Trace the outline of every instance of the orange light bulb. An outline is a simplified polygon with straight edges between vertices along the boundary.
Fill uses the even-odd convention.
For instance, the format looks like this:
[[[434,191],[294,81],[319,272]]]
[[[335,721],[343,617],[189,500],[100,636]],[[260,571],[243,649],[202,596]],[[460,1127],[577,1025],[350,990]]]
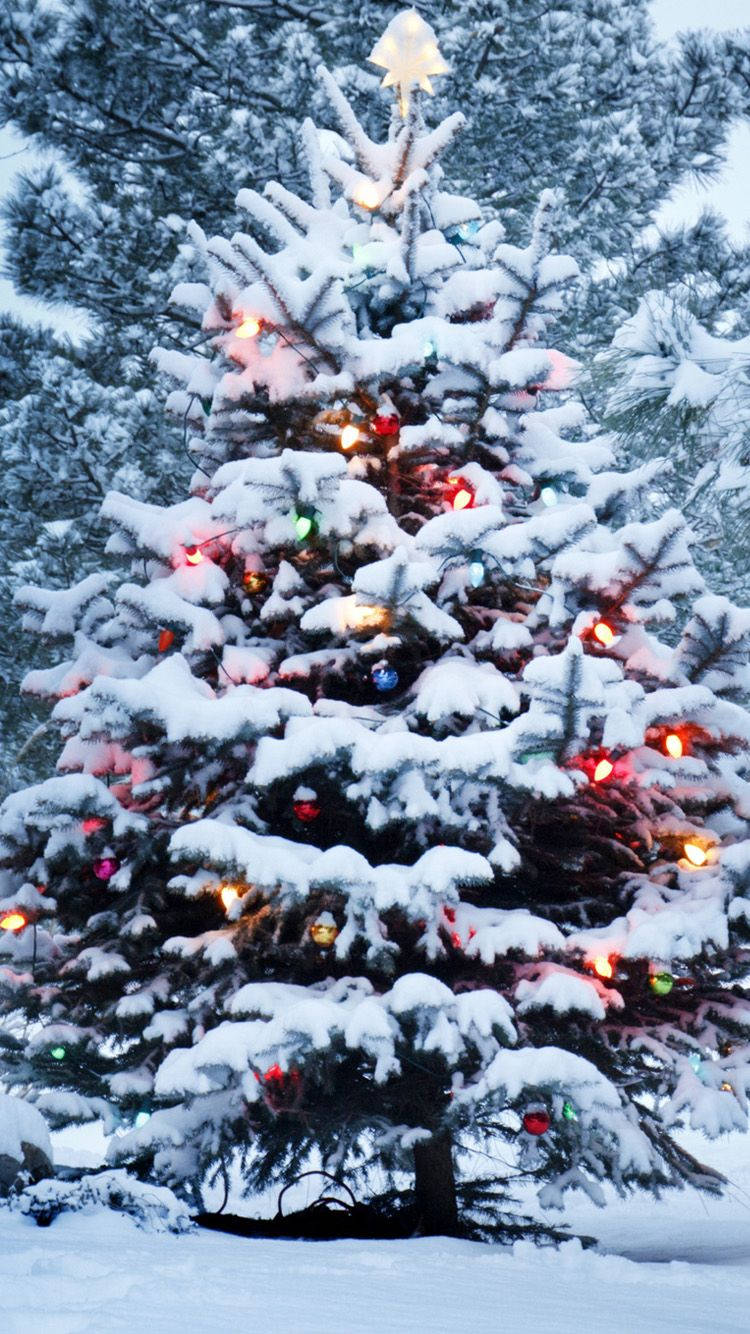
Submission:
[[[204,558],[203,553],[200,547],[196,545],[191,545],[184,548],[186,561],[189,565],[194,566],[202,562]]]
[[[234,885],[228,884],[221,888],[220,893],[220,897],[225,910],[229,910],[233,904],[237,901],[240,896],[238,889]]]
[[[241,320],[241,322],[234,330],[235,336],[241,339],[249,339],[255,337],[260,332],[261,324],[257,317],[253,316],[249,316]]]
[[[684,749],[682,741],[678,734],[674,733],[668,733],[664,740],[664,749],[667,754],[674,758],[680,758],[683,754]]]
[[[340,442],[342,449],[346,450],[350,449],[357,443],[360,438],[361,433],[359,428],[355,425],[350,423],[344,426],[340,434]]]
[[[684,855],[688,862],[697,867],[702,867],[707,863],[708,859],[707,851],[697,842],[689,841],[684,844]]]
[[[614,974],[614,969],[609,959],[605,956],[598,956],[593,959],[592,964],[595,973],[602,979],[611,979]]]
[[[0,929],[7,931],[18,931],[27,925],[27,918],[20,912],[16,911],[7,914],[0,919]]]
[[[613,763],[607,759],[601,759],[596,765],[594,770],[593,777],[595,782],[601,782],[610,776],[614,769]]]
[[[611,626],[604,621],[598,621],[593,628],[593,635],[603,646],[608,647],[614,642],[616,636]]]

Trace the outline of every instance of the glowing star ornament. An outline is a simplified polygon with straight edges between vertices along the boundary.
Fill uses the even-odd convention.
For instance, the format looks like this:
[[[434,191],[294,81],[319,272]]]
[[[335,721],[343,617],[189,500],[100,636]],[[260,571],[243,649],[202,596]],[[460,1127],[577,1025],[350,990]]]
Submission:
[[[24,914],[18,911],[14,911],[4,915],[0,920],[0,929],[10,932],[18,932],[28,924],[28,920]]]
[[[401,115],[405,118],[409,110],[410,92],[415,86],[432,95],[431,77],[445,74],[450,71],[439,51],[434,31],[415,10],[411,9],[400,13],[393,18],[374,47],[368,58],[370,62],[386,70],[381,87],[397,87]]]

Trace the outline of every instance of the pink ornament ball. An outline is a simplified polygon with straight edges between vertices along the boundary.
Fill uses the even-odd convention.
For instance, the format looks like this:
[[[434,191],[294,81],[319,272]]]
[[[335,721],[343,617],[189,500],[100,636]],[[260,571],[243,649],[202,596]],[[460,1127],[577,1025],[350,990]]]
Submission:
[[[96,878],[103,881],[107,881],[114,876],[119,868],[119,864],[116,859],[109,857],[94,860],[92,867],[93,873]]]

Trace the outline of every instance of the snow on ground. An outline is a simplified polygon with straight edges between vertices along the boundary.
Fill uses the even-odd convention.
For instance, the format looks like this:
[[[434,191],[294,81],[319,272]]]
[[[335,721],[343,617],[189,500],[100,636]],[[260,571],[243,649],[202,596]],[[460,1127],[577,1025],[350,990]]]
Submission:
[[[138,1230],[130,1220],[115,1214],[63,1215],[47,1230],[0,1210],[0,1249],[3,1259],[0,1287],[0,1331],[7,1334],[232,1334],[452,1334],[569,1334],[606,1329],[608,1334],[628,1334],[658,1328],[659,1334],[739,1334],[750,1327],[750,1137],[732,1136],[715,1146],[685,1135],[686,1146],[724,1171],[734,1183],[725,1199],[716,1202],[685,1191],[655,1202],[649,1197],[613,1202],[604,1212],[579,1201],[566,1215],[572,1230],[599,1236],[601,1252],[584,1251],[576,1241],[554,1251],[521,1244],[512,1253],[500,1248],[442,1238],[378,1243],[355,1241],[316,1243],[240,1239],[199,1230],[186,1236],[154,1235]],[[71,1144],[65,1158],[87,1161],[87,1150]]]

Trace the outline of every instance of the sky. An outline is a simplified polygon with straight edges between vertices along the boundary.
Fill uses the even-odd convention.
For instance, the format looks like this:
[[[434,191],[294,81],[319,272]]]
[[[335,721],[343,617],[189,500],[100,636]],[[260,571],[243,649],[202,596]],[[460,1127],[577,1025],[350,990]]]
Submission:
[[[733,127],[729,136],[727,164],[717,180],[707,186],[688,181],[676,189],[657,215],[657,222],[663,225],[692,220],[709,203],[726,215],[731,234],[737,242],[745,239],[750,219],[750,191],[747,187],[747,169],[750,162],[750,124],[744,123]],[[702,26],[723,30],[750,25],[750,0],[675,0],[652,0],[652,12],[658,35],[665,40],[673,38],[677,32]],[[74,336],[85,328],[85,321],[75,312],[53,309],[15,293],[9,280],[0,278],[0,310],[11,310],[23,318],[47,323]],[[30,165],[34,158],[34,152],[12,129],[0,128],[0,197],[10,189],[17,172]]]

